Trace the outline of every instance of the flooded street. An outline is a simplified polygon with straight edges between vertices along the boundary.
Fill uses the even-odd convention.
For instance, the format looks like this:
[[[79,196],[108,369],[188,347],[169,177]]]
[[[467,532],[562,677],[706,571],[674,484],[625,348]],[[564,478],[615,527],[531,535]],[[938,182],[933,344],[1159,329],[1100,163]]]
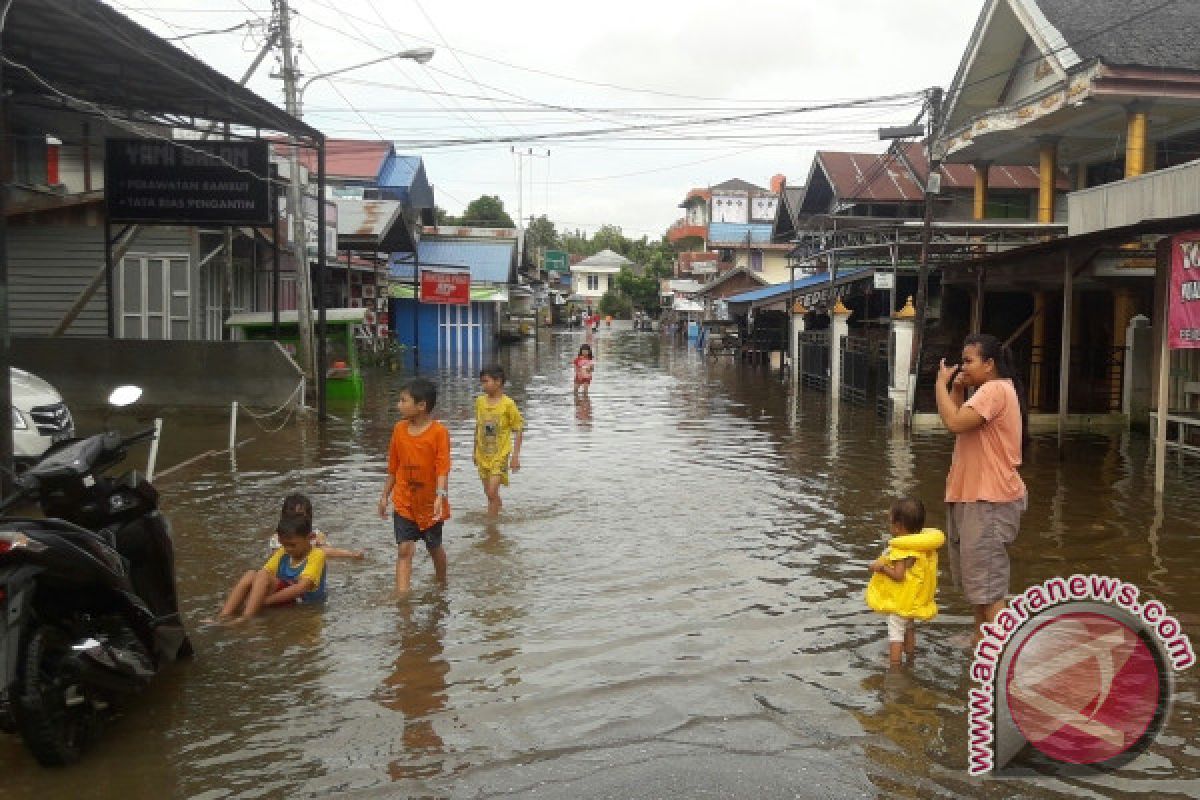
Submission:
[[[1069,779],[977,780],[966,774],[967,609],[943,570],[940,617],[918,630],[919,663],[900,674],[886,671],[885,621],[865,607],[866,563],[880,553],[890,498],[914,491],[931,507],[931,524],[943,525],[941,494],[953,439],[942,433],[895,440],[871,411],[844,405],[835,419],[823,394],[803,392],[793,401],[777,377],[670,345],[655,334],[605,330],[597,338],[598,371],[590,400],[572,398],[570,364],[583,336],[560,331],[500,352],[512,394],[528,424],[521,470],[504,492],[505,512],[491,524],[471,457],[477,367],[439,371],[438,415],[450,428],[453,450],[448,589],[436,588],[428,556],[418,551],[411,598],[391,600],[395,548],[390,526],[375,515],[401,374],[372,373],[362,407],[342,410],[321,436],[310,422],[269,435],[243,421],[244,446],[235,459],[208,458],[171,474],[159,484],[176,536],[180,589],[198,656],[173,670],[115,723],[79,766],[55,771],[39,768],[14,737],[0,737],[6,798],[355,796],[359,797],[920,797],[1197,796],[1200,792],[1200,672],[1180,673],[1169,723],[1148,754],[1116,773]],[[1024,471],[1031,501],[1014,553],[1013,592],[1055,575],[1094,572],[1122,577],[1164,602],[1195,641],[1200,632],[1200,521],[1196,517],[1200,460],[1171,461],[1166,513],[1155,523],[1149,443],[1142,436],[1077,435],[1061,460],[1053,438],[1036,439]],[[262,564],[281,497],[292,490],[311,494],[317,523],[337,546],[368,550],[366,562],[332,561],[327,607],[270,612],[240,628],[203,626],[236,576]],[[180,436],[195,451],[224,448],[226,420],[171,417],[164,437]]]

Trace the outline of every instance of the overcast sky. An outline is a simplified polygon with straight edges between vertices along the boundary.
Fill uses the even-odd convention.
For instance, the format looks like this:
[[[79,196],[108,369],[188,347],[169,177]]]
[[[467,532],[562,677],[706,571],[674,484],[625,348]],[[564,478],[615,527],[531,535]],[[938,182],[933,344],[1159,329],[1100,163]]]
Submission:
[[[525,160],[524,215],[547,214],[561,230],[617,224],[630,236],[658,237],[679,215],[678,205],[688,190],[736,177],[767,187],[773,174],[785,174],[791,186],[804,183],[816,149],[880,152],[876,127],[912,122],[920,98],[905,97],[842,109],[781,114],[713,124],[714,118],[788,110],[831,102],[912,93],[951,81],[984,0],[692,0],[688,3],[621,0],[587,4],[518,0],[292,0],[294,36],[303,44],[300,66],[309,77],[426,44],[438,50],[429,65],[397,60],[314,82],[304,95],[305,120],[333,137],[391,139],[404,152],[422,156],[440,206],[456,214],[480,194],[498,194],[515,218],[518,200],[516,148],[537,154]],[[270,18],[271,0],[108,0],[111,5],[163,37],[177,37]],[[261,30],[244,29],[183,39],[177,44],[237,80],[262,42]],[[283,106],[282,82],[270,77],[277,64],[268,59],[248,84],[262,97]]]

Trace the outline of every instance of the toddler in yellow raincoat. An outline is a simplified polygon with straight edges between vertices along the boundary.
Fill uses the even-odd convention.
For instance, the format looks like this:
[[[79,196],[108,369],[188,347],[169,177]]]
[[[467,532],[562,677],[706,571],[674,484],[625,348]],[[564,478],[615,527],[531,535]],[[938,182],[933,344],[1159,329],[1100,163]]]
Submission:
[[[893,666],[899,666],[905,653],[911,663],[915,655],[915,620],[930,620],[938,614],[935,598],[938,571],[937,552],[945,543],[945,535],[940,529],[924,527],[925,509],[921,500],[904,497],[893,504],[890,511],[890,539],[883,555],[870,563],[871,579],[866,590],[866,602],[870,608],[887,616],[890,661]]]

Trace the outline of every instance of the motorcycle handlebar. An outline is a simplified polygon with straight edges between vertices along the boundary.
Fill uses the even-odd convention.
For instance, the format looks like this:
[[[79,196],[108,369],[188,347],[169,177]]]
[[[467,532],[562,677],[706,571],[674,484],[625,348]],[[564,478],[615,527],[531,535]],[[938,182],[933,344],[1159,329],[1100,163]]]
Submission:
[[[150,428],[135,434],[122,440],[121,447],[125,448],[142,441],[153,438],[155,434],[155,428]]]

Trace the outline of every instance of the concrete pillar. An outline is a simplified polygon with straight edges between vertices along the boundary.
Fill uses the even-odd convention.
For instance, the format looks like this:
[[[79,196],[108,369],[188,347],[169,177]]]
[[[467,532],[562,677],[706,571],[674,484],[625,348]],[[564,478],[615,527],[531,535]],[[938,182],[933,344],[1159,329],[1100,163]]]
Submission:
[[[893,423],[899,423],[903,421],[908,394],[916,312],[912,296],[909,296],[904,307],[892,315],[892,335],[894,340],[892,344],[893,362],[891,366],[891,384],[889,388]]]
[[[1039,182],[1038,205],[1038,223],[1053,223],[1055,215],[1055,196],[1057,172],[1057,159],[1058,139],[1054,137],[1039,138]]]
[[[1122,365],[1129,361],[1128,332],[1130,322],[1137,312],[1135,296],[1129,288],[1118,288],[1113,290],[1113,338],[1112,345],[1114,352],[1123,351]],[[1124,373],[1119,373],[1114,370],[1110,378],[1112,391],[1110,405],[1111,410],[1121,410],[1124,406],[1124,393],[1122,389]]]
[[[1148,317],[1138,314],[1131,318],[1126,329],[1127,350],[1124,365],[1124,376],[1122,398],[1122,410],[1131,420],[1136,416],[1142,418],[1149,407],[1149,388],[1152,376],[1150,367],[1153,361],[1153,348],[1152,339],[1149,334],[1151,321]]]
[[[1124,177],[1128,179],[1142,175],[1146,171],[1147,135],[1148,116],[1143,107],[1135,105],[1130,107],[1127,116],[1125,167]]]
[[[1034,308],[1034,319],[1032,325],[1032,335],[1030,383],[1029,389],[1029,409],[1039,409],[1042,399],[1043,367],[1045,360],[1046,322],[1046,292],[1036,290],[1033,294]]]
[[[832,401],[836,404],[840,399],[842,352],[841,344],[842,340],[848,333],[848,324],[852,311],[844,306],[839,297],[830,312],[831,318],[831,334],[830,345],[831,349],[830,366],[830,390]]]
[[[791,307],[793,336],[790,346],[791,370],[792,387],[800,387],[800,376],[802,372],[802,359],[803,351],[800,345],[801,334],[806,331],[806,317],[807,309],[798,301]]]
[[[973,220],[981,221],[986,218],[986,211],[990,162],[986,161],[979,161],[974,163],[975,173],[973,204]]]

